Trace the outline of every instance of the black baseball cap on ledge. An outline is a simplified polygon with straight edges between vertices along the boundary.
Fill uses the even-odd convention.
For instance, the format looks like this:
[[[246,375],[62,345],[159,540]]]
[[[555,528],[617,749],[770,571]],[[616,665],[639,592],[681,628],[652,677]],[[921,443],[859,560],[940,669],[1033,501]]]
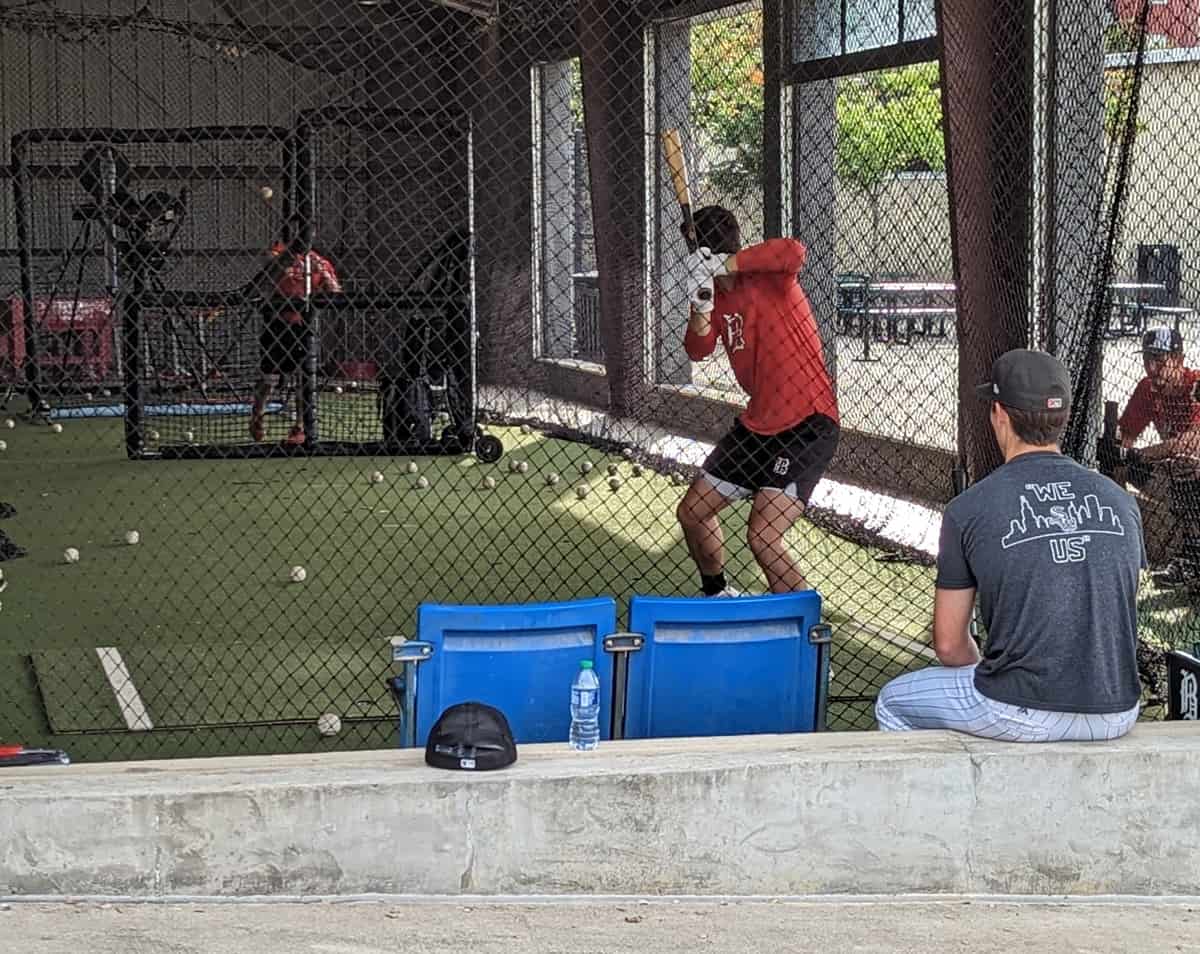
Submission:
[[[453,770],[484,771],[506,767],[517,760],[517,750],[511,729],[505,715],[494,707],[478,702],[471,701],[453,705],[443,711],[431,729],[426,745],[425,760],[429,766]]]
[[[1045,352],[1026,349],[1017,349],[1004,353],[993,363],[989,380],[976,386],[976,393],[980,398],[1027,412],[1061,411],[1070,409],[1072,387],[1069,373],[1060,360]]]

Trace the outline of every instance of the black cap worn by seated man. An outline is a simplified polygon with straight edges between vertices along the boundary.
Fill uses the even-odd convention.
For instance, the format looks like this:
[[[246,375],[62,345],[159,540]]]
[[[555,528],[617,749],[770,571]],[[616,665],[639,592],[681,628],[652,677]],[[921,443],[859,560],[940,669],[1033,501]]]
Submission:
[[[432,728],[426,744],[425,759],[430,766],[452,770],[483,771],[504,768],[517,760],[516,745],[507,719],[498,709],[479,702],[466,702],[451,706],[442,713]]]
[[[1069,410],[1071,403],[1071,382],[1069,373],[1060,360],[1045,352],[1018,348],[1003,354],[993,363],[989,380],[976,386],[976,394],[984,399],[1027,412],[1051,412]]]
[[[1165,327],[1158,327],[1147,330],[1142,338],[1141,353],[1157,355],[1183,353],[1183,341],[1181,333],[1176,329]]]

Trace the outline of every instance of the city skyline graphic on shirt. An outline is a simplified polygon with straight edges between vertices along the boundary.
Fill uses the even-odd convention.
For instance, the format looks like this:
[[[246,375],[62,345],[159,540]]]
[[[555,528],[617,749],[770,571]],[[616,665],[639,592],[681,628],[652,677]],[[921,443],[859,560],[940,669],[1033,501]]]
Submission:
[[[1006,549],[1039,540],[1068,536],[1103,534],[1125,536],[1125,529],[1114,508],[1103,504],[1095,493],[1087,493],[1081,502],[1075,497],[1069,481],[1046,484],[1026,484],[1027,494],[1021,494],[1019,515],[1009,522],[1009,530],[1001,540],[1002,547]]]

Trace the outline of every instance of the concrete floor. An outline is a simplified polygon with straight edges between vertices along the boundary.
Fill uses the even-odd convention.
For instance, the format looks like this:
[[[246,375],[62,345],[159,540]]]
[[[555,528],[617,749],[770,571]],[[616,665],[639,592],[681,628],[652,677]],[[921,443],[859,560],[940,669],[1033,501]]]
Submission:
[[[30,954],[349,954],[472,952],[476,954],[611,954],[618,951],[761,954],[792,952],[918,953],[951,952],[1022,954],[1033,952],[1200,952],[1200,916],[1195,905],[1184,903],[1002,903],[974,900],[887,902],[656,901],[649,903],[634,900],[483,904],[458,901],[413,903],[207,904],[0,904],[0,950]]]

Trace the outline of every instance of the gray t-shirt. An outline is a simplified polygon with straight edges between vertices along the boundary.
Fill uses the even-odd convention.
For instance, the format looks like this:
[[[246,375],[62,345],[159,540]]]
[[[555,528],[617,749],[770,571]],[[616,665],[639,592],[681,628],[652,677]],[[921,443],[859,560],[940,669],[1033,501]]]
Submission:
[[[987,640],[975,677],[976,690],[988,698],[1014,705],[1061,712],[1110,713],[1126,711],[1137,704],[1141,691],[1136,666],[1136,595],[1140,569],[1146,566],[1140,514],[1134,499],[1114,482],[1055,452],[1033,452],[1016,457],[954,499],[946,508],[941,533],[936,586],[947,590],[976,587]]]

